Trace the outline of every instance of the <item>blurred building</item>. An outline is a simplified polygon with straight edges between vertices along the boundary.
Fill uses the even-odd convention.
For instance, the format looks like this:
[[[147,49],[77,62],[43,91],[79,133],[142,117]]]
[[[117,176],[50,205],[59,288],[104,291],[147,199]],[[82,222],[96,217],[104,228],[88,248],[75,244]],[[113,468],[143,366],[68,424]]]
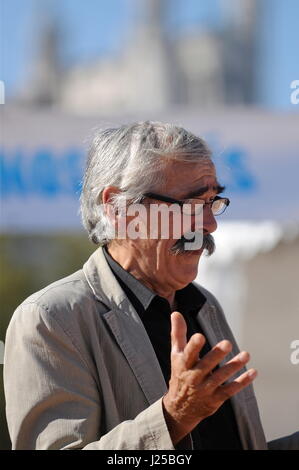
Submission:
[[[256,6],[256,0],[234,0],[223,2],[224,23],[221,29],[200,26],[194,31],[170,37],[167,33],[167,17],[172,3],[168,0],[140,0],[135,4],[138,12],[135,29],[128,37],[127,41],[118,57],[107,57],[88,64],[78,65],[62,72],[59,60],[59,48],[62,48],[62,40],[55,16],[42,30],[31,78],[23,90],[22,97],[28,102],[38,106],[53,105],[81,114],[101,113],[106,115],[117,112],[156,111],[178,105],[208,107],[236,104],[247,104],[253,102],[254,92],[254,77]]]
[[[20,89],[16,101],[22,104],[33,105],[41,107],[50,107],[54,104],[59,104],[62,97],[63,84],[65,79],[63,66],[60,58],[60,54],[63,41],[62,37],[62,33],[59,22],[56,16],[43,14],[39,13],[40,18],[39,39],[33,54],[33,58],[30,70],[30,74],[28,78]]]

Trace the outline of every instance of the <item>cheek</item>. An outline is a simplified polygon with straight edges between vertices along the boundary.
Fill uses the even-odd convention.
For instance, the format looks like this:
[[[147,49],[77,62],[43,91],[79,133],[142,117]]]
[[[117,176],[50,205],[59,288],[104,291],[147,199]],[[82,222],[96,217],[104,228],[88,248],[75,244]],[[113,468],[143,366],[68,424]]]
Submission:
[[[147,233],[149,238],[154,239],[162,240],[164,241],[169,240],[169,243],[173,245],[175,241],[181,237],[183,233],[183,220],[180,213],[170,211],[168,214],[168,212],[157,215],[154,213],[151,218],[148,218]]]
[[[200,254],[185,254],[183,255],[179,255],[177,256],[173,255],[169,255],[168,270],[173,276],[179,278],[183,278],[187,283],[192,282],[195,278],[197,274],[200,257]]]
[[[171,254],[170,252],[175,242],[174,240],[170,239],[160,239],[156,245],[157,251],[160,255],[160,256],[164,258],[166,266],[167,265],[170,263],[170,258]]]
[[[185,223],[184,218],[180,210],[178,211],[180,212],[175,212],[170,215],[169,222],[169,236],[172,241],[180,239],[183,234],[185,230],[184,221]]]

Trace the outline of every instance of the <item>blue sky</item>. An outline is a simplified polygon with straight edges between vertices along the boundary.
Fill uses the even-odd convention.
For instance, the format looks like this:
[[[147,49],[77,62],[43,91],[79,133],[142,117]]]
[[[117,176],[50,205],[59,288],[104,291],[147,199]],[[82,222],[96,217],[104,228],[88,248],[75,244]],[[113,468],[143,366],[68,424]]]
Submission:
[[[88,61],[103,54],[117,54],[134,24],[137,0],[0,0],[0,79],[4,80],[7,94],[11,94],[28,75],[36,41],[38,20],[48,8],[58,15],[63,31],[65,42],[62,59],[68,64],[76,62]],[[260,85],[260,101],[266,105],[275,108],[285,108],[289,106],[289,84],[292,80],[299,79],[299,0],[258,0],[263,9],[262,27],[259,33],[260,52],[258,74]],[[230,0],[170,0],[171,7],[168,22],[169,30],[178,32],[197,27],[211,26],[215,28],[221,27],[222,15],[221,4]]]

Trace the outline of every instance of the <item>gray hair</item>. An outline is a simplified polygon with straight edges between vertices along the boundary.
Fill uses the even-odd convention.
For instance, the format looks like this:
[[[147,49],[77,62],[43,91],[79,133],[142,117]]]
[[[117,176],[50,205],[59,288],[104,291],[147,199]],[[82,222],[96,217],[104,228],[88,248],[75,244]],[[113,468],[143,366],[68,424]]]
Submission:
[[[145,121],[123,126],[117,128],[113,128],[97,131],[89,148],[87,163],[83,183],[83,187],[80,199],[81,203],[80,208],[83,224],[89,234],[89,237],[94,243],[104,245],[110,242],[113,238],[113,228],[109,218],[101,206],[103,190],[109,186],[116,186],[121,192],[114,196],[112,203],[116,206],[125,199],[135,203],[140,201],[144,193],[161,189],[165,183],[165,167],[171,161],[183,161],[197,164],[200,159],[211,159],[211,153],[206,143],[200,138],[180,127],[166,123]]]

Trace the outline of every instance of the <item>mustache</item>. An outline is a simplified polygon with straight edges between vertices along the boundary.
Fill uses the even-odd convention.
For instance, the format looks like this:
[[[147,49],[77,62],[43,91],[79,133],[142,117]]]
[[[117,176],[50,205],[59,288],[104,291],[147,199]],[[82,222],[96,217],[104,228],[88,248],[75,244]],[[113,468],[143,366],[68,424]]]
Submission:
[[[191,250],[186,250],[185,247],[185,243],[191,243],[195,240],[195,236],[190,240],[191,239],[186,239],[183,235],[180,239],[176,241],[176,242],[170,250],[171,254],[177,255],[189,252]],[[210,256],[215,252],[216,246],[214,238],[211,234],[205,234],[203,235],[202,246],[201,246],[205,252],[206,251],[207,256]]]

